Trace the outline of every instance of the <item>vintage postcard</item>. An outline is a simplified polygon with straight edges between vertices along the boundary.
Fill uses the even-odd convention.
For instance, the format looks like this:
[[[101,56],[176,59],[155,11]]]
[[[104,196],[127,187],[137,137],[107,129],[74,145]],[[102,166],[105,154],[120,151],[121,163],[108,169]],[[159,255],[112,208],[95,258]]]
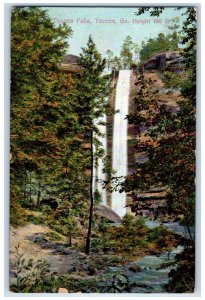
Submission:
[[[9,288],[11,293],[33,293],[102,294],[195,293],[195,154],[196,96],[197,8],[192,6],[86,6],[21,6],[11,7],[11,23],[10,146],[10,207]]]

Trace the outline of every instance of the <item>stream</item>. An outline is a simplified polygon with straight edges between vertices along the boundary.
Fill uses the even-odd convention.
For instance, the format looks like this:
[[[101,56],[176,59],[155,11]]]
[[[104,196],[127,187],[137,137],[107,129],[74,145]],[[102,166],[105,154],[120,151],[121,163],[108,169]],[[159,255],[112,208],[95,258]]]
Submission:
[[[120,267],[110,267],[108,272],[112,273],[121,272],[127,276],[129,280],[129,283],[134,284],[130,291],[132,293],[166,293],[166,291],[163,287],[169,280],[168,273],[169,275],[170,270],[176,268],[176,266],[171,266],[163,268],[160,268],[162,264],[167,263],[174,261],[176,254],[183,252],[183,246],[179,245],[176,248],[169,252],[165,252],[157,256],[155,255],[151,255],[145,256],[141,259],[128,265]],[[171,222],[169,223],[165,223],[162,225],[170,229],[174,232],[187,238],[189,238],[189,234],[187,228],[181,225],[176,222]],[[146,220],[146,224],[150,229],[161,225],[159,221]],[[130,270],[130,266],[132,266],[132,269],[139,267],[141,268],[141,271],[134,272]],[[194,227],[190,228],[192,236],[194,236]]]
[[[135,283],[129,292],[133,293],[158,293],[167,292],[162,288],[168,282],[169,278],[168,279],[168,274],[174,267],[172,266],[161,269],[157,269],[164,263],[173,261],[177,253],[180,253],[183,249],[182,245],[177,247],[170,252],[165,252],[158,256],[152,255],[146,256],[138,261],[133,263],[128,266],[118,267],[110,267],[110,273],[121,272],[127,276],[131,284]],[[140,267],[143,270],[135,273],[128,269],[132,266]]]

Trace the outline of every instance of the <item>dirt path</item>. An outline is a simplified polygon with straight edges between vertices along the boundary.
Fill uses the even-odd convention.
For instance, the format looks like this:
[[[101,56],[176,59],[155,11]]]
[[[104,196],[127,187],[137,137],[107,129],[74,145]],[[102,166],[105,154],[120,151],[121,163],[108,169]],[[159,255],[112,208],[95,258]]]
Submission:
[[[25,260],[33,259],[36,261],[40,259],[44,259],[50,266],[50,272],[53,273],[63,274],[68,272],[74,268],[79,264],[81,259],[85,258],[84,254],[65,246],[62,241],[55,243],[48,240],[42,238],[44,234],[50,231],[48,227],[41,225],[28,224],[28,225],[15,228],[11,227],[10,230],[10,282],[14,281],[14,271],[16,267],[16,251],[15,247],[19,246],[19,253],[24,255]],[[38,243],[38,239],[40,240]]]
[[[20,253],[21,251],[24,255],[26,259],[34,258],[35,259],[41,259],[50,251],[41,249],[40,245],[34,243],[27,238],[29,236],[33,235],[37,233],[45,233],[49,231],[49,228],[45,226],[32,224],[29,224],[25,226],[21,226],[17,228],[10,227],[10,259],[13,260],[15,256],[16,251],[15,249],[19,244]]]

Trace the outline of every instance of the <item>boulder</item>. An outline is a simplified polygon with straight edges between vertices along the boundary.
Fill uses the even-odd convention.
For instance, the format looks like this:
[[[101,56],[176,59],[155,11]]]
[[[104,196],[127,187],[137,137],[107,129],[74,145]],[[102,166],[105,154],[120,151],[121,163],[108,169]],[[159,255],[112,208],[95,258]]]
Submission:
[[[111,209],[105,206],[101,205],[96,205],[94,208],[94,213],[99,216],[106,219],[112,223],[121,223],[121,219],[119,215],[118,215]]]
[[[167,61],[166,70],[170,71],[174,71],[174,72],[179,70],[183,70],[184,68],[184,59],[183,57],[180,57],[176,58],[168,62]]]
[[[184,60],[181,54],[177,51],[173,51],[171,52],[166,52],[154,55],[151,59],[144,63],[144,69],[149,70],[158,70],[156,69],[163,70],[161,69],[165,70],[176,71],[179,69],[180,70],[184,68]]]
[[[40,244],[44,244],[48,242],[48,241],[44,236],[44,234],[40,233],[36,233],[36,234],[29,236],[27,236],[27,239],[35,243]]]
[[[134,265],[130,265],[129,270],[133,272],[138,272],[142,271],[142,268],[138,266],[133,264]]]

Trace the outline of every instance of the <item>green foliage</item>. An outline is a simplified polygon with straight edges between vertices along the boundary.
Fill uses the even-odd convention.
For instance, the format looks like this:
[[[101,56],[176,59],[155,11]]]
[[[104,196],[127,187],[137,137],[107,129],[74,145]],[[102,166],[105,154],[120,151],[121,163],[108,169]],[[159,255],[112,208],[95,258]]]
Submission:
[[[95,190],[94,195],[94,199],[95,205],[100,204],[102,201],[102,196],[100,192],[98,191],[100,190]]]
[[[70,28],[66,25],[55,27],[53,23],[45,11],[35,7],[20,7],[12,9],[11,35],[11,192],[12,190],[11,198],[12,202],[17,201],[24,206],[29,207],[33,205],[34,197],[38,202],[43,193],[46,193],[47,185],[53,181],[57,175],[62,172],[62,159],[65,155],[69,139],[73,134],[71,124],[74,128],[75,118],[71,113],[70,108],[71,99],[68,94],[69,90],[66,75],[60,70],[59,65],[68,45],[66,39],[71,33]],[[68,120],[70,127],[64,136],[60,136],[59,132]],[[13,195],[17,196],[12,199]]]
[[[164,227],[160,226],[152,229],[149,233],[147,237],[147,242],[150,243],[154,242],[157,246],[157,247],[162,249],[163,248],[167,250],[170,250],[177,245],[177,242],[171,231],[168,230]]]
[[[10,286],[10,289],[14,292],[19,293],[40,292],[45,289],[46,285],[46,275],[48,274],[49,268],[48,270],[49,265],[43,260],[39,260],[35,261],[33,259],[29,259],[27,262],[25,258],[24,259],[24,255],[20,253],[19,249],[19,245],[17,248],[16,246],[16,265],[15,274],[16,282]]]
[[[67,238],[67,240],[70,246],[72,246],[72,238],[79,235],[82,229],[79,221],[80,217],[85,219],[86,215],[83,215],[83,209],[81,208],[80,207],[80,211],[82,215],[80,216],[79,215],[78,208],[74,208],[72,207],[72,203],[67,202],[69,201],[64,201],[56,210],[56,211],[51,214],[50,213],[45,217],[44,215],[46,225],[47,225],[52,229],[54,230],[57,238],[58,233],[62,235]]]
[[[87,48],[82,48],[82,52],[80,56],[79,64],[84,70],[82,74],[78,74],[76,79],[76,96],[78,100],[76,104],[78,107],[78,119],[80,124],[83,125],[82,129],[87,131],[93,130],[97,134],[99,134],[95,125],[93,121],[103,116],[108,112],[109,108],[106,98],[109,94],[111,81],[109,76],[104,74],[106,63],[105,59],[102,58],[95,45],[91,36],[90,36],[87,44]]]
[[[149,7],[143,6],[142,8],[141,6],[135,14],[136,15],[138,16],[145,13],[146,12],[150,12],[150,16],[155,16],[159,17],[162,12],[163,12],[164,8],[165,7],[158,7],[160,6],[154,7]]]
[[[88,156],[87,165],[90,169],[89,192],[90,207],[89,212],[89,218],[88,229],[85,252],[88,254],[90,250],[90,241],[93,213],[94,198],[92,186],[93,184],[93,171],[94,165],[98,158],[103,156],[103,150],[97,137],[102,136],[97,125],[103,125],[101,119],[105,115],[111,112],[110,106],[107,102],[106,98],[109,94],[111,90],[111,81],[110,76],[105,74],[106,60],[102,59],[101,55],[97,50],[96,46],[91,36],[89,36],[87,47],[82,49],[82,53],[80,55],[79,64],[83,70],[82,74],[78,74],[75,79],[76,97],[76,108],[78,112],[78,119],[83,135],[87,140],[86,141],[90,144],[90,148],[88,152]],[[94,153],[94,144],[97,150]]]
[[[166,187],[169,200],[167,208],[163,213],[174,211],[175,215],[184,215],[184,220],[194,219],[195,211],[193,204],[190,211],[190,206],[188,199],[194,199],[195,189],[195,151],[195,107],[191,102],[188,95],[181,90],[181,92],[185,98],[180,98],[177,109],[173,110],[167,106],[160,103],[159,99],[158,92],[154,86],[155,81],[151,79],[145,74],[139,74],[137,83],[138,89],[134,100],[136,105],[134,112],[127,117],[130,124],[135,124],[138,134],[136,142],[138,152],[145,151],[147,156],[147,161],[138,164],[136,172],[128,177],[125,186],[127,191],[135,190],[136,194],[148,191],[152,187]],[[133,211],[138,211],[138,201],[137,198],[133,206]],[[146,132],[141,134],[141,128],[146,128]],[[186,79],[183,79],[183,86],[186,85]]]
[[[114,56],[113,52],[109,49],[106,52],[106,65],[108,69],[109,70],[118,71],[121,69],[128,69],[136,67],[137,63],[135,58],[139,56],[139,50],[140,52],[139,46],[138,44],[133,42],[132,38],[128,35],[123,42],[122,47],[121,45],[120,57]]]
[[[89,164],[89,155],[83,148],[83,144],[86,139],[84,130],[78,121],[78,107],[74,104],[78,102],[73,80],[61,70],[60,65],[63,56],[67,50],[68,45],[67,41],[71,34],[71,28],[64,24],[56,27],[45,11],[35,7],[25,8],[13,8],[12,15],[11,42],[11,207],[16,203],[28,208],[39,207],[42,198],[57,197],[61,201],[68,201],[79,209],[86,209],[82,202],[86,203],[89,196],[88,191],[89,185],[86,170]],[[50,207],[44,207],[43,211],[46,216],[52,213]],[[15,224],[15,218],[11,217],[11,224]]]
[[[163,77],[162,79],[165,84],[166,87],[172,89],[177,89],[181,88],[183,83],[185,79],[184,77],[186,76],[183,76],[182,78],[181,74],[177,74],[172,72],[166,71],[163,73]]]
[[[195,198],[193,197],[191,198],[187,197],[184,202],[185,203],[180,205],[180,208],[181,210],[184,206],[184,218],[181,223],[187,226],[194,226],[195,224],[196,219],[195,218]],[[176,205],[176,210],[177,208],[177,203]],[[183,207],[182,206],[183,204]]]
[[[114,54],[109,48],[106,52],[106,65],[109,71],[112,67],[113,65],[113,63],[114,58],[113,57]]]
[[[99,276],[96,278],[87,278],[81,279],[79,278],[75,278],[71,276],[62,276],[58,278],[58,286],[63,286],[72,293],[82,292],[83,293],[121,293],[130,291],[131,288],[134,284],[131,283],[128,278],[124,273],[120,272],[117,272],[119,273],[108,275],[110,276]]]
[[[180,35],[175,31],[172,33],[170,33],[166,35],[162,33],[159,33],[157,37],[148,39],[148,41],[142,43],[140,53],[140,58],[141,62],[145,62],[155,55],[156,54],[168,51],[175,51],[180,50],[179,45],[180,39]]]
[[[162,248],[166,249],[170,249],[174,247],[177,243],[176,239],[170,231],[163,227],[158,227],[150,229],[145,225],[145,221],[143,218],[135,217],[131,215],[125,215],[122,220],[122,224],[118,226],[111,226],[102,220],[95,229],[95,235],[93,234],[92,242],[91,247],[92,251],[96,252],[113,253],[118,253],[123,256],[130,255],[137,255],[141,253],[146,253],[150,251],[148,250],[159,252]]]
[[[53,241],[60,240],[62,239],[62,235],[61,237],[57,232],[53,231],[48,231],[50,232],[45,233],[45,236],[49,238],[49,240]]]
[[[156,227],[154,228],[153,228],[148,237],[148,240],[152,241],[153,240],[159,239],[159,238],[165,231],[166,230],[162,227]]]
[[[75,234],[79,233],[79,229],[77,221],[74,217],[71,217],[67,218],[62,218],[59,220],[61,225],[60,226],[63,235],[68,236],[69,245],[72,246],[72,236]]]
[[[48,214],[52,212],[52,208],[48,205],[42,205],[41,208],[41,212],[46,213]]]
[[[67,45],[65,38],[70,35],[71,31],[66,25],[55,27],[45,11],[34,7],[32,8],[14,8],[12,12],[11,33],[11,139],[12,167],[15,166],[15,172],[20,165],[28,170],[37,169],[41,163],[45,162],[45,149],[47,154],[51,153],[55,148],[55,138],[57,121],[62,111],[58,108],[59,100],[63,100],[62,95],[65,89],[65,78],[60,74],[59,63],[65,52]],[[56,91],[57,87],[62,88],[61,92]]]
[[[142,42],[140,53],[140,59],[143,63],[144,62],[148,60],[153,56],[156,54],[168,51],[175,51],[180,50],[181,34],[179,30],[180,27],[178,23],[179,23],[179,19],[178,17],[171,19],[171,24],[169,24],[168,29],[171,31],[167,34],[159,33],[157,37],[148,39],[148,41],[144,42]],[[145,12],[149,12],[151,16],[155,16],[159,17],[162,12],[163,12],[164,8],[165,7],[142,7],[138,9],[138,10],[135,14],[138,16],[144,14]]]
[[[177,265],[176,269],[172,269],[169,274],[169,279],[170,277],[168,284],[164,285],[167,292],[176,293],[192,293],[194,292],[195,284],[195,249],[194,245],[190,243],[190,245],[186,245],[186,246],[182,252],[182,253],[176,255],[175,265]]]
[[[109,221],[103,218],[104,219],[101,219],[98,225],[96,230],[99,232],[105,233],[110,225]]]
[[[14,227],[19,226],[25,225],[27,220],[25,211],[19,204],[15,203],[13,203],[10,207],[10,225],[11,223]]]
[[[95,278],[83,279],[78,279],[70,277],[66,277],[62,276],[59,280],[61,282],[61,286],[63,286],[72,293],[82,292],[83,293],[94,293],[99,292],[98,283],[98,282]]]
[[[164,79],[169,88],[176,88],[181,92],[181,96],[177,109],[173,110],[169,109],[166,105],[159,105],[157,91],[150,87],[155,83],[146,79],[145,74],[141,74],[137,83],[139,88],[137,93],[136,102],[136,112],[128,117],[129,122],[138,126],[139,137],[137,140],[137,151],[146,151],[148,160],[137,166],[136,173],[127,177],[126,188],[127,192],[131,190],[136,192],[136,194],[145,192],[153,186],[161,187],[162,186],[166,187],[171,204],[173,215],[182,217],[182,223],[188,226],[193,225],[195,221],[195,143],[196,87],[196,40],[197,30],[196,9],[193,7],[187,7],[184,14],[186,18],[183,25],[180,41],[183,46],[182,54],[184,58],[186,69],[182,79],[178,79],[178,75],[167,73],[164,74]],[[193,292],[194,288],[194,247],[190,246],[183,251],[182,254],[177,256],[178,268],[170,272],[170,281],[166,288],[168,292]],[[159,238],[158,243],[163,247],[168,235],[164,234],[159,228],[153,231],[149,237],[150,241],[156,238],[159,234],[164,238]],[[164,8],[154,8],[144,7],[139,9],[138,13],[141,14],[148,10],[153,15],[158,15],[162,12]],[[145,141],[140,141],[141,127],[146,128]],[[138,201],[136,197],[132,207],[133,211],[138,212]],[[150,48],[147,48],[149,54]]]
[[[107,238],[104,238],[101,237],[97,238],[92,238],[91,245],[91,249],[97,253],[103,251],[103,252],[107,252],[109,250],[109,246]]]
[[[130,36],[127,36],[123,43],[122,47],[121,48],[120,56],[122,64],[123,69],[129,69],[133,59],[133,53],[132,55],[133,45],[134,47],[132,40]]]
[[[125,227],[126,227],[131,230],[132,228],[136,226],[141,227],[146,227],[145,223],[145,219],[141,218],[137,218],[129,214],[127,214],[123,217],[122,221],[122,225]]]
[[[28,214],[27,217],[27,222],[35,224],[35,225],[44,224],[44,220],[43,216],[35,216],[31,214]]]
[[[122,225],[118,226],[109,226],[102,221],[103,223],[98,225],[99,235],[97,238],[93,238],[92,243],[92,250],[97,251],[101,251],[114,253],[117,251],[129,253],[135,250],[135,248],[143,246],[146,244],[146,234],[148,230],[143,221],[139,220],[132,216],[127,215],[123,218]]]

